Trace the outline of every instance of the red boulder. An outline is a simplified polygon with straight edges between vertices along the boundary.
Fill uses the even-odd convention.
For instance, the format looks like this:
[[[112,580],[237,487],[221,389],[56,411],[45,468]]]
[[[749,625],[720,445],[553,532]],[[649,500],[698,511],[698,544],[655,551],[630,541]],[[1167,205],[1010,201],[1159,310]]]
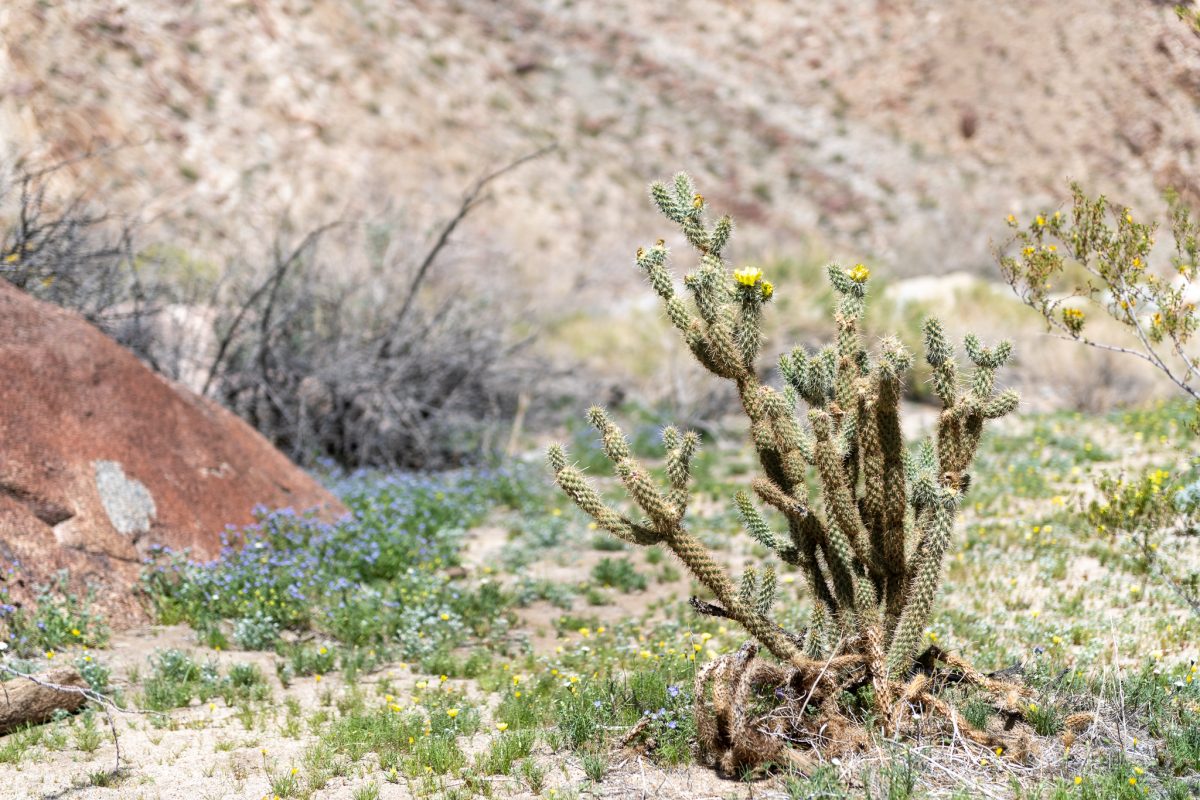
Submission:
[[[117,628],[145,619],[134,591],[143,560],[153,544],[190,549],[198,558],[216,556],[225,525],[250,523],[254,507],[316,509],[327,519],[346,513],[337,499],[234,414],[154,373],[129,352],[72,312],[38,301],[0,279],[0,580],[9,588],[10,602],[29,600],[35,585],[51,582],[58,570],[68,569],[73,592],[95,587],[97,605]]]

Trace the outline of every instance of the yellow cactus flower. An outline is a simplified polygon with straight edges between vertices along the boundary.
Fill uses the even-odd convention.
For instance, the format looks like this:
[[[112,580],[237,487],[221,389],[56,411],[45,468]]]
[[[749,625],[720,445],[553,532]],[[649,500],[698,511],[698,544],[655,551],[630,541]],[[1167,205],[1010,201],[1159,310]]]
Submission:
[[[764,300],[768,299],[773,295],[774,287],[771,282],[764,280],[761,282],[760,289]]]
[[[752,287],[762,279],[763,274],[761,269],[752,267],[745,267],[733,273],[735,280],[740,284],[745,286]]]
[[[863,283],[867,281],[870,276],[870,270],[864,265],[859,263],[849,270],[848,275],[849,278],[856,283]]]

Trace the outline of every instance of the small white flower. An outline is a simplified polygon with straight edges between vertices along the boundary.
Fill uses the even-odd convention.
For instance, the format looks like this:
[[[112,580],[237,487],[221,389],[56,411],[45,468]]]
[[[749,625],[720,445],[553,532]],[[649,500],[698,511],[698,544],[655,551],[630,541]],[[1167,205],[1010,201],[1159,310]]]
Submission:
[[[0,641],[0,652],[2,652],[8,649],[8,645],[6,642]]]

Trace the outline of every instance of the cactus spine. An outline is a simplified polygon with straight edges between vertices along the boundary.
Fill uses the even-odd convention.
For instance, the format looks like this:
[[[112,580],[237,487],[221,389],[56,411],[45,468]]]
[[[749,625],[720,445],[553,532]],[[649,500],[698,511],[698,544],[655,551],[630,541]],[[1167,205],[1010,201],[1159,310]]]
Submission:
[[[987,349],[973,334],[965,337],[965,350],[974,366],[964,391],[946,334],[936,318],[925,322],[925,357],[933,369],[932,388],[942,404],[934,438],[909,454],[900,431],[900,400],[912,357],[896,339],[884,338],[873,358],[864,344],[861,328],[870,275],[865,266],[827,268],[837,298],[835,343],[812,354],[799,347],[779,359],[783,390],[764,385],[754,367],[762,345],[761,318],[776,289],[757,268],[728,269],[722,255],[733,228],[727,215],[709,226],[705,220],[706,202],[682,173],[669,185],[655,182],[649,193],[664,215],[679,226],[700,257],[697,269],[683,277],[691,304],[676,292],[664,242],[637,251],[636,263],[663,302],[668,317],[698,361],[717,376],[733,381],[750,424],[750,436],[763,473],[751,484],[757,499],[778,511],[787,526],[787,536],[775,532],[746,491],[733,499],[750,536],[802,573],[814,606],[807,633],[785,632],[771,617],[777,589],[775,569],[747,567],[738,585],[684,526],[691,464],[700,438],[668,427],[663,433],[667,487],[659,488],[643,465],[633,458],[622,433],[600,408],[588,412],[628,496],[645,516],[636,522],[609,506],[557,445],[550,448],[549,460],[560,488],[604,529],[630,543],[667,545],[714,596],[717,604],[692,600],[697,610],[735,620],[776,657],[804,670],[826,654],[830,639],[842,639],[857,647],[880,694],[889,692],[887,678],[902,679],[916,655],[935,602],[960,500],[971,484],[969,472],[985,422],[1013,411],[1019,401],[1015,391],[995,392],[995,373],[1012,355],[1008,341]],[[820,510],[808,508],[808,467],[815,468],[822,500]],[[809,408],[802,417],[796,407],[801,399]]]

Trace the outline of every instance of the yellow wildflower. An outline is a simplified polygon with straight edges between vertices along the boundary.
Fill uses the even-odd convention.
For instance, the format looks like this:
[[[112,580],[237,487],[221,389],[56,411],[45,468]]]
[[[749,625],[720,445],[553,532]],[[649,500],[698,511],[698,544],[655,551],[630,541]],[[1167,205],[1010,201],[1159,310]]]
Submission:
[[[508,729],[508,724],[504,722],[498,722],[495,727],[498,731],[502,732]]]
[[[447,714],[450,718],[454,718],[458,715],[459,711],[457,708],[447,709]]]
[[[738,284],[752,287],[762,279],[763,274],[761,269],[753,267],[746,267],[734,271],[733,275]]]
[[[870,275],[870,270],[863,264],[859,263],[849,270],[848,275],[853,282],[858,283],[863,283],[867,281]]]

